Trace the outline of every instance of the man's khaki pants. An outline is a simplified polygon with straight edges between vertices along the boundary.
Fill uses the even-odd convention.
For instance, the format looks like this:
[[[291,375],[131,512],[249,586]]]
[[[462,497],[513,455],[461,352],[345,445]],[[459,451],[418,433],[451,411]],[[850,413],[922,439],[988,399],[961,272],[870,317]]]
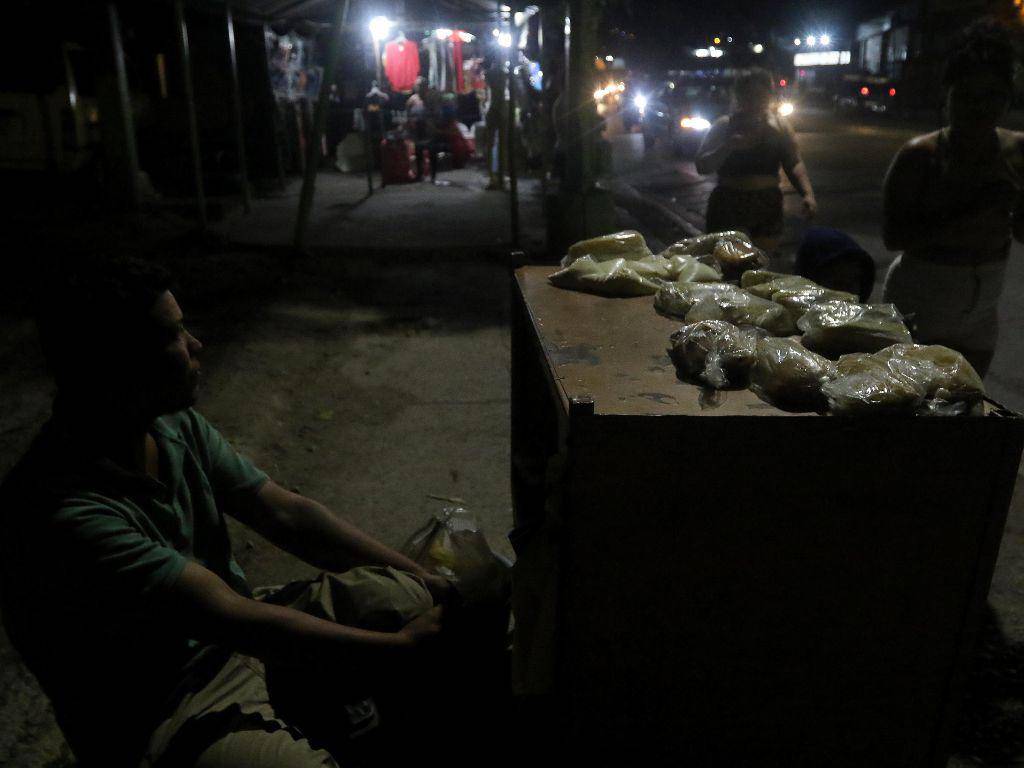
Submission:
[[[141,768],[275,768],[332,768],[339,765],[327,751],[316,747],[297,728],[279,717],[268,691],[265,666],[253,658],[234,653],[208,684],[183,696],[173,713],[154,730]],[[432,606],[432,598],[420,579],[388,567],[363,567],[340,574],[324,574],[315,581],[294,583],[267,593],[260,599],[294,608],[338,623],[383,631],[395,631]],[[337,717],[340,730],[346,714],[339,702]]]

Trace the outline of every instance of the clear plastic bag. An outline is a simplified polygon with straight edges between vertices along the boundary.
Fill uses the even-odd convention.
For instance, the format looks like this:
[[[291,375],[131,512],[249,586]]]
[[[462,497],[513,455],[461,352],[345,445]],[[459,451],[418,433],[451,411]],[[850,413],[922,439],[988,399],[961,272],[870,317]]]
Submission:
[[[803,343],[806,347],[834,360],[841,355],[856,352],[872,353],[892,344],[912,342],[911,335],[896,307],[891,304],[859,304],[836,300],[814,303],[797,322],[798,328],[804,332]]]
[[[492,551],[474,516],[462,507],[446,507],[412,535],[402,547],[402,552],[430,572],[449,579],[467,605],[507,600],[510,576],[509,566]]]
[[[767,331],[756,326],[736,327],[734,332],[712,340],[706,357],[703,379],[708,385],[715,389],[741,388],[746,386],[749,382],[750,371],[756,361],[758,342],[767,336]]]
[[[607,235],[593,238],[577,242],[568,249],[568,254],[562,259],[561,267],[567,267],[580,258],[589,257],[595,262],[599,262],[623,258],[634,260],[645,258],[652,255],[643,236],[635,230],[627,230]]]
[[[890,364],[883,354],[855,353],[841,356],[837,364],[837,377],[823,385],[823,391],[828,401],[830,411],[836,415],[894,415],[914,413],[924,400],[927,391],[904,366]]]
[[[668,351],[680,378],[695,383],[706,384],[716,389],[722,389],[746,386],[749,370],[755,360],[758,340],[767,334],[761,329],[747,327],[741,328],[727,322],[718,320],[706,320],[684,326],[671,335],[671,347]]]
[[[722,280],[722,274],[716,263],[708,264],[700,261],[694,256],[676,254],[664,260],[667,264],[668,281],[684,283],[691,282],[715,282]],[[651,258],[663,258],[655,256]]]
[[[902,361],[916,366],[918,380],[927,390],[926,396],[931,399],[939,399],[949,402],[974,402],[982,399],[985,395],[984,383],[969,361],[960,353],[950,348],[940,345],[897,344],[878,353],[886,356],[893,361]]]
[[[749,244],[751,239],[746,233],[734,230],[709,233],[677,241],[664,250],[661,255],[667,258],[674,255],[683,254],[695,256],[707,256],[712,255],[717,244],[722,241]]]
[[[742,273],[740,280],[740,286],[746,290],[753,286],[769,282],[778,278],[791,277],[792,275],[772,271],[765,269],[751,269]]]
[[[835,363],[805,348],[797,341],[792,339],[766,338],[758,342],[756,359],[750,371],[750,389],[763,400],[783,410],[798,412],[825,412],[828,404],[822,389],[823,385],[837,375]]]
[[[756,297],[741,289],[736,288],[733,292],[724,292],[703,296],[695,302],[687,313],[685,318],[688,323],[704,320],[723,320],[738,325],[749,325],[761,328],[776,336],[787,336],[796,333],[796,327],[789,315],[783,307],[768,300]]]
[[[583,256],[564,268],[548,276],[548,280],[557,287],[612,297],[630,297],[655,294],[662,284],[661,280],[640,262],[630,261],[621,258],[608,261],[596,262],[589,256]],[[637,264],[641,265],[637,268],[633,267]]]
[[[661,286],[655,295],[654,306],[659,313],[671,317],[683,319],[697,301],[704,297],[712,295],[727,295],[740,291],[733,285],[725,283],[703,282],[692,283],[672,283]]]
[[[748,241],[727,240],[723,239],[718,242],[714,248],[713,255],[721,268],[725,279],[738,279],[745,271],[767,267],[769,259],[766,253]]]
[[[820,287],[806,288],[785,289],[774,292],[770,299],[785,308],[795,323],[816,303],[835,300],[855,303],[859,300],[856,295],[849,293]]]
[[[810,279],[797,275],[785,275],[763,282],[757,283],[744,288],[752,294],[770,301],[775,293],[787,289],[813,289],[822,287]]]

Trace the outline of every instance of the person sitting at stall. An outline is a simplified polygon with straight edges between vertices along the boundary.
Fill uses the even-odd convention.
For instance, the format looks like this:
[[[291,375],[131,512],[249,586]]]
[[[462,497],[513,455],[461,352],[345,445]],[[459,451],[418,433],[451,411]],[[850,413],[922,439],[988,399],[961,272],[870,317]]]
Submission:
[[[1010,105],[1017,59],[1008,33],[994,22],[981,22],[967,29],[947,60],[944,78],[949,126],[910,140],[898,151],[884,182],[884,239],[887,249],[903,251],[891,265],[884,283],[884,298],[910,317],[916,341],[947,345],[963,353],[982,377],[987,372],[996,348],[998,333],[998,308],[1012,238],[1024,242],[1024,210],[1021,206],[1024,134],[997,127]]]
[[[783,231],[783,196],[779,183],[780,167],[802,197],[804,216],[813,217],[818,207],[807,171],[801,159],[792,129],[775,113],[772,77],[764,70],[754,69],[739,76],[734,87],[734,108],[731,114],[718,119],[708,132],[696,156],[696,170],[701,174],[718,173],[718,182],[708,201],[705,231],[741,230],[750,235],[754,243],[770,253],[779,245]]]
[[[201,344],[188,330],[164,269],[143,261],[105,260],[80,264],[73,275],[48,284],[38,319],[41,341],[57,385],[52,417],[0,488],[0,591],[4,624],[13,643],[53,703],[58,721],[81,765],[288,768],[336,765],[335,760],[279,715],[264,676],[264,661],[286,676],[305,677],[304,690],[332,686],[339,710],[325,717],[339,730],[347,721],[364,729],[376,715],[371,703],[344,710],[345,696],[415,668],[414,650],[440,631],[441,604],[451,586],[309,497],[284,489],[244,457],[194,408],[199,385]],[[327,573],[257,601],[233,554],[225,516],[240,520],[277,545]],[[388,617],[368,628],[346,624],[348,618],[368,609]]]
[[[796,274],[806,277],[827,288],[851,293],[858,296],[862,302],[867,302],[873,289],[876,275],[875,263],[869,254],[849,235],[839,230],[825,227],[810,227],[806,231],[798,249],[794,270]]]
[[[440,132],[442,114],[441,96],[438,91],[430,87],[426,78],[418,77],[413,95],[408,98],[406,106],[407,115],[416,152],[416,180],[421,181],[424,177],[424,152],[431,164],[431,179],[435,181],[437,154],[444,148],[444,140]]]

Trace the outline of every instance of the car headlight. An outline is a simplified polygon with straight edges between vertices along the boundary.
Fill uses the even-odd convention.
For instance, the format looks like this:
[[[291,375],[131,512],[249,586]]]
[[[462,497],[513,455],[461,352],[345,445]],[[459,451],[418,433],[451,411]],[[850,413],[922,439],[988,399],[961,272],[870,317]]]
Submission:
[[[639,94],[634,97],[633,101],[635,106],[640,112],[644,112],[648,104],[648,99],[644,94]]]
[[[690,117],[688,116],[682,118],[680,121],[680,127],[684,129],[696,131],[705,131],[709,129],[712,124],[707,119],[697,116]]]
[[[778,105],[778,113],[780,116],[787,117],[793,114],[795,110],[793,103],[785,100]]]

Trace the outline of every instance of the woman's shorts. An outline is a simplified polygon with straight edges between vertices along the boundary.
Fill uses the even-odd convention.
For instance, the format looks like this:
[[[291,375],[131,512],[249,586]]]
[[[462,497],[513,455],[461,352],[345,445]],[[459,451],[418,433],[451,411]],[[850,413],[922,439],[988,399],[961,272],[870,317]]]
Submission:
[[[716,232],[730,230],[741,230],[754,238],[777,237],[783,233],[783,193],[778,187],[756,190],[741,190],[717,185],[710,195],[706,215],[706,232]]]

